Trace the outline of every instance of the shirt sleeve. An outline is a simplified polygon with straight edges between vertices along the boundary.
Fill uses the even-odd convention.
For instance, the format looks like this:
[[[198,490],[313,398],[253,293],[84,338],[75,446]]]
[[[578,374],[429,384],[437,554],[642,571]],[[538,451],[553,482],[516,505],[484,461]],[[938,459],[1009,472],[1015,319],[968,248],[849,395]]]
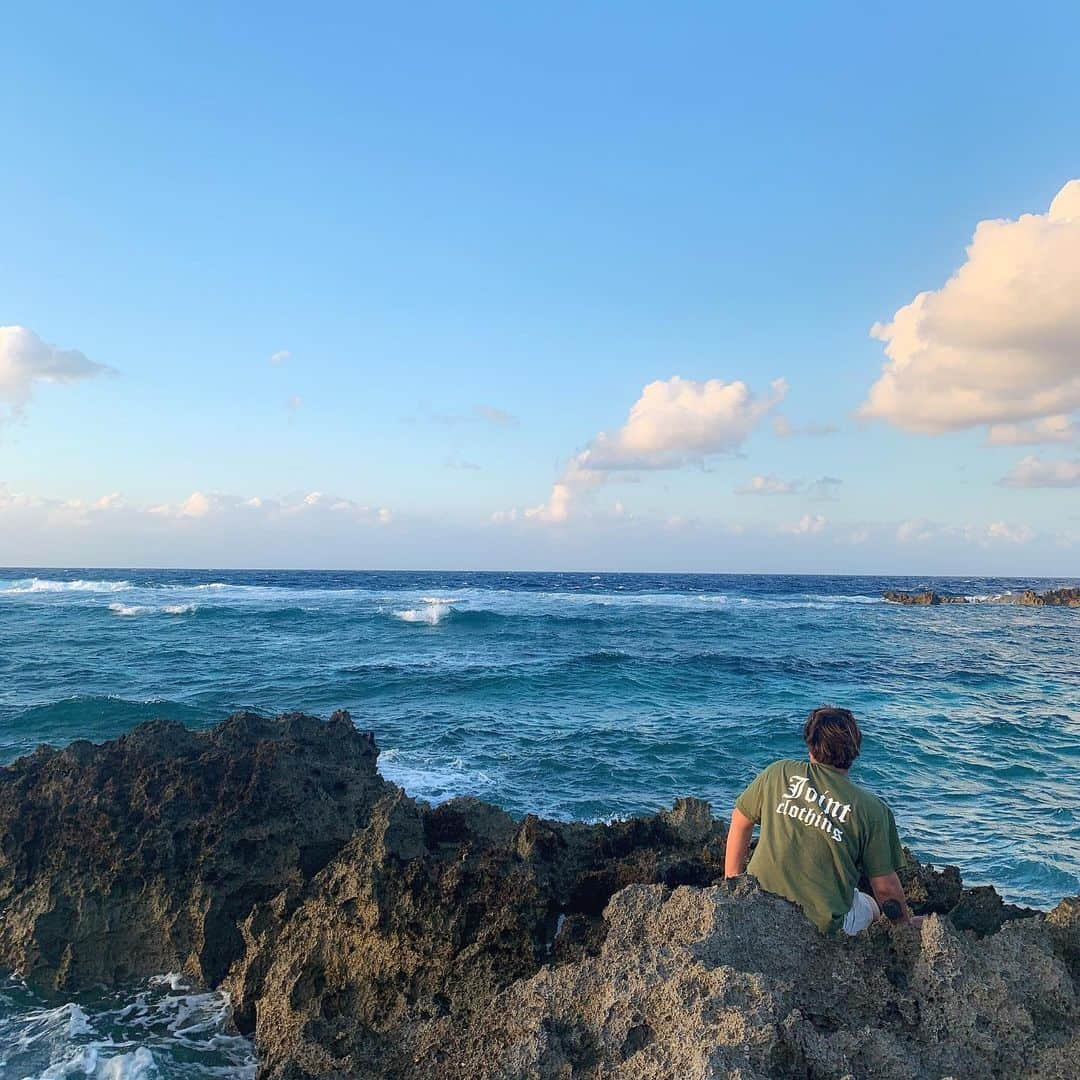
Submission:
[[[885,875],[901,869],[906,865],[906,860],[898,834],[893,813],[888,807],[882,804],[883,813],[872,830],[863,850],[863,868],[867,876],[871,878]]]
[[[765,787],[768,775],[774,766],[770,766],[762,771],[738,797],[735,804],[737,809],[747,817],[756,823],[761,821]]]

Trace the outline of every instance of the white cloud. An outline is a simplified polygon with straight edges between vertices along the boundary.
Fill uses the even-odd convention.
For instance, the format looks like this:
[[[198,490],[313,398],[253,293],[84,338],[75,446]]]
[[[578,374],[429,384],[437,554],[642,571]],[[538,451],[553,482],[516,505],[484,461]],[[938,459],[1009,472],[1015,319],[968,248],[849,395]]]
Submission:
[[[737,494],[770,496],[777,495],[792,495],[798,492],[802,485],[802,480],[784,480],[773,474],[755,475],[746,483],[735,488],[733,492]]]
[[[36,383],[70,383],[94,377],[110,371],[107,366],[90,360],[78,350],[62,349],[45,342],[33,331],[24,326],[0,326],[0,406],[7,406],[6,418],[0,411],[0,421],[19,416],[31,398]]]
[[[204,517],[210,513],[219,497],[212,498],[196,490],[181,504],[176,516],[197,518]]]
[[[884,420],[911,432],[934,433],[1068,415],[1080,406],[1080,180],[1072,180],[1061,189],[1046,214],[1025,214],[1015,220],[989,220],[978,223],[964,263],[940,290],[921,292],[886,324],[876,323],[870,333],[884,343],[888,360],[859,412],[862,417]]]
[[[145,513],[178,520],[221,519],[241,516],[248,520],[279,521],[300,516],[309,516],[320,513],[351,518],[361,522],[387,524],[392,518],[391,511],[385,507],[373,508],[350,499],[317,491],[289,495],[279,498],[237,495],[217,492],[206,493],[197,490],[179,503],[156,505],[145,509],[127,508],[137,513]]]
[[[1001,540],[1011,543],[1021,544],[1026,543],[1035,537],[1035,532],[1030,526],[1023,524],[1016,526],[1001,522],[991,522],[985,527],[984,536],[986,541]]]
[[[805,514],[794,524],[782,527],[781,531],[795,535],[808,535],[821,533],[827,524],[827,519],[821,514]]]
[[[910,519],[902,522],[896,528],[896,538],[901,543],[923,543],[933,539],[939,530],[933,524],[921,519]]]
[[[270,356],[269,363],[274,366],[279,366],[287,362],[292,359],[292,355],[291,351],[283,349],[275,352]]]
[[[573,492],[570,485],[566,483],[556,483],[553,487],[547,502],[525,510],[523,515],[527,518],[542,521],[557,523],[565,522],[569,516]]]
[[[558,524],[569,519],[576,496],[583,490],[604,482],[613,471],[674,469],[704,462],[707,458],[736,449],[787,394],[786,380],[776,379],[765,396],[756,397],[743,381],[726,383],[716,378],[702,382],[676,377],[647,384],[629,412],[626,422],[615,433],[599,432],[583,451],[573,457],[545,503],[523,511],[526,518]]]
[[[999,542],[1011,544],[1026,544],[1037,537],[1035,530],[1025,523],[1015,524],[998,521],[982,524],[946,525],[922,519],[912,519],[900,523],[896,530],[896,540],[902,544],[924,544],[944,540],[959,540],[964,543],[987,547]]]
[[[1047,460],[1035,455],[1028,455],[1019,461],[1000,482],[1004,486],[1019,488],[1075,487],[1080,486],[1080,458],[1071,460]]]
[[[1080,432],[1077,427],[1067,415],[1056,415],[1023,424],[996,424],[990,426],[986,441],[987,446],[1017,446],[1072,442]]]
[[[626,423],[614,434],[600,432],[579,457],[580,467],[594,471],[608,471],[628,469],[669,469],[701,461],[710,456],[734,449],[744,441],[765,416],[782,401],[788,389],[784,379],[775,380],[766,396],[756,397],[742,380],[729,383],[716,379],[699,382],[675,376],[665,381],[658,380],[648,384],[630,410]]]

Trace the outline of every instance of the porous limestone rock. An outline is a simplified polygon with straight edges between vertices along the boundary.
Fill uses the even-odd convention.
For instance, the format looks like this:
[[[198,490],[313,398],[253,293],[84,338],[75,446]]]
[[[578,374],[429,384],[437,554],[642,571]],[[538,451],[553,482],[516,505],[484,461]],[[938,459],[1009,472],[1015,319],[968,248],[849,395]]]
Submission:
[[[856,940],[825,938],[788,902],[761,892],[749,877],[723,883],[724,828],[703,801],[686,799],[660,814],[605,825],[518,819],[470,797],[429,807],[378,776],[376,744],[341,712],[325,722],[295,713],[272,720],[244,712],[201,734],[157,721],[109,743],[40,750],[0,771],[0,965],[19,970],[38,989],[65,993],[175,969],[231,994],[237,1026],[257,1040],[262,1080],[329,1078],[559,1080],[694,1078],[1019,1076],[1042,1080],[1070,1076],[1077,1047],[1076,971],[1080,960],[1080,899],[1066,900],[1047,916],[1005,906],[991,889],[964,890],[957,869],[911,866],[903,875],[915,911],[932,912],[921,932],[880,922]]]

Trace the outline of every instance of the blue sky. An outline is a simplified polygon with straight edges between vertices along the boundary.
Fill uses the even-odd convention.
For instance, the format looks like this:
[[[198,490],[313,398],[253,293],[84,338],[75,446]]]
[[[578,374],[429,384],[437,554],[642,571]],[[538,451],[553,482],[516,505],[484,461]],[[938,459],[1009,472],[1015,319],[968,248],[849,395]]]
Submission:
[[[1075,429],[1080,389],[1080,192],[1050,203],[1080,172],[1079,15],[1071,5],[909,5],[879,12],[859,4],[789,5],[767,13],[712,4],[420,5],[313,5],[38,5],[7,16],[3,50],[0,326],[23,328],[0,352],[0,559],[9,564],[271,565],[1075,573],[1080,549],[1080,476]],[[710,412],[708,382],[745,384],[754,406]],[[626,427],[651,383],[665,384],[659,427]],[[907,373],[867,408],[890,347]],[[925,291],[933,297],[890,337],[869,336]],[[968,255],[978,222],[1012,223]],[[787,392],[769,407],[770,384],[782,377]]]

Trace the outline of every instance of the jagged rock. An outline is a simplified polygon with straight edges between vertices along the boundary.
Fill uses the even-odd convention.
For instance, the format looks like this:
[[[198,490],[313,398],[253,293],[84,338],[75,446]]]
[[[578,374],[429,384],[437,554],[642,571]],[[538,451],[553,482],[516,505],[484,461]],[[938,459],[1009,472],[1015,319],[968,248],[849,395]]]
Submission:
[[[992,886],[979,886],[962,890],[956,904],[948,913],[949,921],[959,930],[971,930],[980,936],[995,933],[1008,921],[1034,916],[1038,913],[1032,909],[1004,903]]]
[[[328,724],[296,713],[273,720],[240,713],[201,735],[158,721],[111,743],[39,751],[0,772],[0,965],[19,969],[36,987],[67,992],[177,968],[232,995],[237,1025],[257,1039],[263,1080],[394,1078],[814,1077],[1066,1076],[1078,1019],[1074,980],[1080,948],[1080,900],[1064,902],[1046,917],[1009,907],[989,889],[962,890],[958,870],[914,866],[904,873],[915,909],[934,912],[922,933],[881,923],[855,941],[822,938],[794,905],[760,892],[750,878],[722,884],[724,829],[700,800],[682,800],[665,813],[604,825],[521,819],[471,798],[428,807],[378,777],[374,741],[339,713]]]
[[[908,606],[932,606],[942,604],[998,604],[1022,606],[1055,606],[1080,607],[1080,586],[1048,590],[1041,593],[1029,589],[1018,593],[1007,593],[975,598],[939,593],[930,589],[914,592],[895,590],[885,590],[882,595],[886,601]]]
[[[899,874],[907,898],[913,910],[918,914],[947,913],[955,907],[960,898],[962,888],[959,868],[947,865],[938,872],[931,863],[920,864],[911,851],[905,847],[904,852],[908,865]],[[865,886],[865,891],[869,891],[869,882],[863,882],[860,887]]]
[[[156,720],[102,746],[79,741],[60,751],[44,747],[0,771],[0,962],[21,972],[39,990],[77,989],[180,969],[204,985],[218,984],[243,948],[237,925],[254,906],[315,875],[363,825],[374,801],[391,787],[377,773],[373,737],[357,731],[346,713],[325,722],[298,713],[271,720],[241,712],[204,733],[193,733],[177,723]]]
[[[692,1077],[772,1078],[870,1076],[897,1080],[949,1076],[1051,1077],[1062,1058],[1061,1048],[1077,1029],[1078,1003],[1075,988],[1042,919],[1027,919],[983,940],[960,934],[939,916],[930,916],[921,932],[879,924],[860,938],[842,941],[819,936],[794,905],[760,892],[750,878],[708,889],[634,885],[616,894],[604,915],[610,925],[600,953],[570,965],[549,967],[499,993],[490,1007],[466,1020],[446,1017],[416,1025],[405,1033],[412,1078],[460,1080],[476,1077],[525,1078],[618,1077],[627,1080]]]
[[[956,595],[942,594],[932,590],[927,590],[919,592],[910,592],[891,590],[885,590],[882,597],[887,601],[910,606],[933,606],[943,604],[964,604],[969,602],[967,597]]]

